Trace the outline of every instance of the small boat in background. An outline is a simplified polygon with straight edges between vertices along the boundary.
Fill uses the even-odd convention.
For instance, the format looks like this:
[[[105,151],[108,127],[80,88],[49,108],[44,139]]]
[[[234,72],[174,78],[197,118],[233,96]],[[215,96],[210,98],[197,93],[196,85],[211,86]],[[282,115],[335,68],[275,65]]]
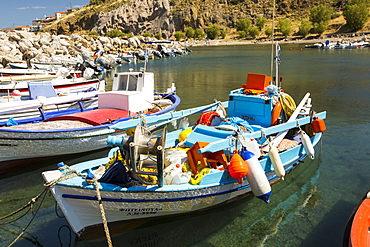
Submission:
[[[343,240],[343,247],[359,247],[370,246],[370,231],[369,233],[370,225],[370,191],[368,191],[357,206],[351,215],[346,226],[344,235]]]
[[[22,96],[29,96],[28,86],[29,82],[36,82],[34,81],[43,82],[50,82],[58,94],[66,94],[64,93],[83,91],[90,90],[97,90],[105,86],[105,82],[95,77],[95,73],[92,68],[88,68],[83,72],[72,72],[68,69],[64,68],[58,70],[55,75],[49,74],[34,74],[18,76],[12,76],[0,77],[0,96],[10,96],[13,90],[18,90]]]
[[[279,82],[274,82],[270,76],[249,73],[243,87],[230,91],[227,102],[217,102],[213,104],[163,115],[159,117],[146,117],[146,126],[129,120],[110,127],[116,130],[124,130],[137,124],[132,136],[109,136],[107,142],[112,148],[107,157],[83,162],[70,166],[60,162],[58,170],[42,172],[43,177],[73,230],[81,238],[102,231],[102,225],[107,233],[109,224],[125,226],[134,224],[143,220],[189,213],[206,209],[233,201],[253,193],[257,197],[268,203],[271,195],[271,184],[281,180],[307,157],[314,159],[315,155],[314,147],[318,144],[326,128],[324,122],[326,112],[314,113],[308,92],[297,106],[293,99],[278,86]],[[195,125],[189,127],[189,122],[184,117],[203,111]],[[176,130],[168,132],[166,124],[181,119]]]

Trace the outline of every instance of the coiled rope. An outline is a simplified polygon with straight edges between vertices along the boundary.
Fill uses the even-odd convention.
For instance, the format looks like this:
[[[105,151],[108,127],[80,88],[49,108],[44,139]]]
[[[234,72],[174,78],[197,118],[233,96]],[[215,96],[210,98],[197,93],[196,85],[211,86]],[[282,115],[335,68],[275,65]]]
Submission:
[[[296,108],[296,105],[294,100],[290,95],[286,93],[282,93],[280,96],[280,101],[282,105],[282,107],[287,118],[288,118],[292,115]]]

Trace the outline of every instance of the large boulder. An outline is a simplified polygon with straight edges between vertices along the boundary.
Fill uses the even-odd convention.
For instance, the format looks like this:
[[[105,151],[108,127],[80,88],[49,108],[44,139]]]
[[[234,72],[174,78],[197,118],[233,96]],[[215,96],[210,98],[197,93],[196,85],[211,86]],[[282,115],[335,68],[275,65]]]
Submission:
[[[95,22],[92,30],[102,34],[104,34],[113,29],[123,30],[124,32],[138,34],[149,31],[154,34],[157,33],[162,33],[163,37],[168,37],[172,35],[176,29],[176,25],[178,25],[174,19],[174,15],[171,12],[170,0],[159,0],[155,1],[149,0],[136,0],[120,6],[117,8],[109,12],[100,12],[94,15]]]

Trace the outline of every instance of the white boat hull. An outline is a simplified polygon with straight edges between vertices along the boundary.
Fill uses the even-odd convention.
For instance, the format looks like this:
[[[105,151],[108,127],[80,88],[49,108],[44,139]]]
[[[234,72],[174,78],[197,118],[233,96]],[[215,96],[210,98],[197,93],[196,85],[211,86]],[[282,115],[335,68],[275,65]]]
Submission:
[[[189,213],[195,211],[202,210],[231,201],[250,194],[251,188],[247,180],[245,180],[241,183],[237,183],[235,179],[230,176],[227,170],[207,175],[213,176],[212,180],[219,181],[223,181],[209,185],[206,181],[202,186],[202,182],[198,185],[185,184],[177,185],[164,185],[162,188],[156,185],[148,186],[132,186],[128,188],[124,188],[111,184],[100,184],[99,188],[106,218],[109,223],[117,222],[124,224],[124,222]],[[94,185],[87,185],[82,177],[76,177],[65,182],[61,182],[51,188],[52,193],[74,231],[81,237],[102,225],[102,220],[98,202]],[[291,171],[306,155],[305,151],[302,145],[300,145],[282,153],[281,157],[285,165],[284,167],[287,172]],[[80,167],[76,165],[73,168],[80,172],[86,172],[88,168],[91,172],[98,166],[107,162],[109,158],[104,158],[96,160],[82,163]],[[62,173],[58,170],[43,172],[44,181],[49,182],[60,177]],[[265,170],[273,169],[269,158],[267,156],[260,161],[261,165]],[[280,179],[273,170],[266,174],[270,184],[274,183]],[[316,135],[312,138],[315,146],[322,137],[321,133]],[[95,166],[91,163],[94,162]]]

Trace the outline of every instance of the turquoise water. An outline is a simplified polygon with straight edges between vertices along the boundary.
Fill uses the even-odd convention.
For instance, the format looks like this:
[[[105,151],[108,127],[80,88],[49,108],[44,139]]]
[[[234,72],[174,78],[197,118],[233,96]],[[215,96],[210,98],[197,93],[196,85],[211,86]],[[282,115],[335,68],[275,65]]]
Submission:
[[[327,110],[326,130],[322,143],[316,150],[316,159],[312,161],[307,159],[287,176],[285,181],[279,182],[272,186],[273,192],[270,205],[251,196],[221,207],[194,214],[153,221],[136,230],[119,234],[113,237],[114,246],[277,246],[341,246],[345,226],[348,218],[356,205],[369,188],[369,173],[367,167],[369,158],[368,143],[370,103],[368,99],[370,70],[369,49],[353,50],[327,50],[303,49],[304,45],[294,44],[282,44],[280,75],[283,79],[282,87],[298,101],[310,91],[314,110],[318,111]],[[174,82],[182,101],[180,109],[211,103],[214,99],[227,101],[227,95],[230,90],[240,87],[245,82],[247,73],[270,73],[271,47],[266,45],[199,47],[193,48],[193,53],[188,56],[149,61],[147,70],[155,73],[157,91],[163,91]],[[65,219],[56,216],[53,198],[48,195],[31,225],[14,246],[105,246],[107,242],[89,242],[76,240]],[[0,177],[0,217],[18,209],[43,190],[41,172],[55,168],[60,159],[54,159],[47,162],[41,162]],[[10,244],[30,221],[32,213],[20,220],[7,224],[0,225],[0,246],[6,246]],[[88,156],[76,155],[63,158],[67,165],[105,155],[105,150]],[[117,71],[123,71],[129,68],[139,69],[143,64],[122,65]],[[106,80],[111,81],[112,72]]]

